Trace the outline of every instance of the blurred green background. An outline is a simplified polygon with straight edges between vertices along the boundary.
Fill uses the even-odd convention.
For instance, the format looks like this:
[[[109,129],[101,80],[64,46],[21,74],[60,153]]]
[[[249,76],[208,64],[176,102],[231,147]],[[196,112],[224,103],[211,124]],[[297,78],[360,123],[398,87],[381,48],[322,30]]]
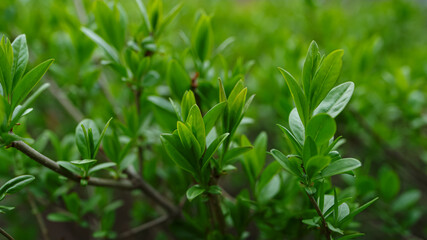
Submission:
[[[427,1],[418,0],[338,1],[295,0],[291,1],[272,0],[268,1],[242,0],[196,1],[183,1],[183,8],[159,41],[163,52],[179,56],[188,45],[185,36],[190,36],[197,10],[202,9],[211,16],[216,46],[231,36],[234,40],[223,53],[224,57],[233,68],[249,70],[244,76],[250,94],[257,94],[248,114],[254,123],[247,124],[243,132],[252,140],[262,131],[267,131],[269,148],[287,149],[286,143],[275,124],[286,124],[289,114],[293,107],[290,93],[276,67],[284,67],[295,76],[299,76],[308,46],[312,40],[316,41],[324,54],[338,48],[345,49],[343,69],[339,82],[352,81],[356,84],[355,93],[348,107],[338,118],[338,134],[344,136],[347,142],[344,146],[343,155],[353,156],[361,160],[363,165],[356,179],[348,178],[337,180],[337,184],[356,181],[351,189],[362,203],[378,195],[380,200],[360,216],[361,230],[367,234],[365,239],[427,239],[426,197],[427,184]],[[92,6],[93,1],[49,0],[1,0],[0,5],[0,33],[12,39],[24,32],[27,36],[30,52],[30,65],[34,66],[46,58],[54,58],[55,62],[47,77],[61,87],[76,106],[87,116],[108,119],[108,114],[114,110],[103,104],[102,90],[96,82],[102,76],[107,79],[118,78],[111,72],[100,73],[98,51],[94,43],[79,31],[81,24],[91,22],[92,15],[84,13]],[[36,110],[26,124],[30,136],[37,138],[45,129],[49,129],[61,138],[74,131],[75,123],[53,96],[47,92],[37,102]],[[34,239],[37,234],[37,227],[29,218],[24,206],[13,214],[1,216],[0,222],[15,230],[17,239]],[[135,1],[121,0],[119,2],[128,16],[128,30],[131,35],[138,30],[141,20]],[[0,176],[5,179],[9,177],[9,155],[0,156]],[[231,191],[245,185],[243,177],[238,176],[227,182]],[[166,84],[162,73],[160,78],[151,91],[159,93]],[[127,97],[120,95],[120,84],[110,86],[113,92],[120,100]],[[171,9],[179,1],[164,1],[164,9]],[[25,227],[25,234],[18,231]]]

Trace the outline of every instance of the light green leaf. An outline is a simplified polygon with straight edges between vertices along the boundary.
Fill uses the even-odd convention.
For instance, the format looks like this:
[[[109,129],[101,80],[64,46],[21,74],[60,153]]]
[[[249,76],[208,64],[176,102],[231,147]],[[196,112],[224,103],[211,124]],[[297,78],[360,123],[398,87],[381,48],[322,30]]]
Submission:
[[[296,107],[301,120],[304,126],[307,124],[308,119],[309,115],[308,110],[308,106],[306,98],[302,90],[292,75],[288,72],[282,68],[278,68],[280,71],[285,80],[290,91]]]
[[[310,84],[316,72],[318,64],[320,60],[320,55],[318,46],[316,42],[312,41],[309,47],[306,58],[304,63],[302,76],[302,80],[305,96],[309,96],[310,90]]]
[[[188,200],[191,201],[202,194],[207,190],[199,185],[195,185],[193,186],[187,190],[186,195]]]
[[[350,82],[346,82],[333,88],[323,100],[318,107],[314,110],[313,115],[316,115],[320,113],[326,113],[330,115],[330,116],[334,118],[339,115],[346,106],[350,100],[353,94],[354,88],[354,83]]]
[[[311,178],[317,173],[323,169],[329,164],[331,160],[329,157],[325,156],[315,156],[311,158],[310,158],[305,165],[306,172],[309,178]]]
[[[113,118],[110,118],[104,127],[104,128],[96,144],[93,155],[92,157],[95,158],[97,154],[101,144],[102,140],[103,139],[107,129],[108,129],[108,127],[112,119]]]
[[[304,125],[303,125],[301,120],[298,114],[298,112],[296,108],[294,108],[291,112],[289,116],[289,125],[291,130],[297,141],[301,144],[303,144],[304,143],[305,133]]]
[[[204,13],[200,16],[200,17],[194,29],[192,39],[192,44],[194,51],[195,55],[203,62],[208,59],[210,58],[213,48],[213,33],[210,21],[210,17]]]
[[[206,129],[206,133],[209,133],[213,127],[214,127],[216,122],[224,111],[225,108],[227,104],[227,102],[220,102],[210,109],[203,117],[204,124]]]
[[[202,155],[202,151],[200,145],[198,141],[192,132],[188,127],[187,125],[179,121],[177,123],[177,129],[179,136],[180,139],[183,145],[186,150],[191,152],[192,153],[193,161],[198,161]]]
[[[54,60],[50,59],[40,64],[34,68],[24,75],[24,76],[16,85],[12,93],[13,94],[12,99],[12,106],[14,107],[16,106],[24,100],[30,92],[40,80],[46,72]]]
[[[34,176],[30,175],[23,175],[14,178],[8,181],[0,187],[0,200],[4,199],[5,195],[14,193],[22,189],[27,185],[32,182],[35,178]]]
[[[28,61],[29,56],[25,33],[24,35],[20,35],[14,40],[12,44],[13,52],[13,57],[12,74],[13,78],[12,83],[13,83],[12,88],[13,89],[22,77],[26,69]]]
[[[229,135],[229,133],[224,133],[213,141],[209,146],[205,152],[202,161],[202,169],[209,161],[209,160],[217,150],[224,141]]]
[[[333,162],[321,172],[321,176],[325,178],[328,177],[344,173],[350,171],[351,171],[361,166],[361,162],[356,159],[352,158],[344,158]]]
[[[325,143],[326,143],[334,136],[336,129],[336,125],[334,119],[330,116],[326,114],[322,113],[315,116],[309,121],[307,127],[306,131],[306,135],[311,137],[316,143],[319,147]]]
[[[279,151],[275,149],[272,149],[270,152],[273,157],[274,157],[276,161],[278,161],[281,166],[287,171],[291,174],[298,177],[302,177],[302,175],[300,169],[300,164],[298,159],[294,157],[288,158],[282,153]]]
[[[206,138],[205,127],[204,122],[199,108],[196,104],[191,107],[186,123],[188,123],[191,127],[193,134],[196,138],[200,146],[201,152],[205,152],[206,142]]]
[[[314,77],[310,87],[310,109],[315,109],[319,104],[326,96],[331,89],[333,88],[337,81],[341,71],[342,65],[342,57],[344,53],[343,50],[335,50],[327,56],[325,58],[322,62]]]
[[[113,167],[117,165],[116,163],[112,162],[105,162],[107,163],[102,163],[95,166],[91,168],[90,169],[88,172],[89,176],[90,175],[97,171],[104,169]]]
[[[190,110],[192,106],[196,104],[195,96],[194,95],[193,91],[189,90],[184,93],[181,103],[181,112],[182,118],[183,118],[185,122],[187,118]]]
[[[278,124],[277,125],[288,138],[291,142],[298,154],[302,152],[302,147],[301,145],[293,134],[286,128]]]
[[[174,161],[178,166],[187,171],[193,174],[195,174],[195,169],[193,165],[188,159],[186,155],[181,152],[181,151],[185,151],[183,146],[178,136],[171,134],[162,134],[161,136],[161,140],[165,149],[167,154],[168,154],[172,161]]]
[[[84,34],[97,44],[98,46],[102,48],[110,59],[117,63],[121,62],[120,61],[119,55],[116,49],[110,45],[103,39],[97,34],[91,30],[85,27],[82,27],[81,30]]]

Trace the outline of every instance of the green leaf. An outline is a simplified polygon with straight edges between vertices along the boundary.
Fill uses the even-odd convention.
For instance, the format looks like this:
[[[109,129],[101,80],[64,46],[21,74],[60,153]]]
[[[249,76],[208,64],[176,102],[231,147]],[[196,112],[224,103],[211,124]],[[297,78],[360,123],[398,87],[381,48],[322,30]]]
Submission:
[[[343,219],[350,214],[350,209],[348,205],[346,204],[348,203],[341,203],[343,204],[339,205],[338,210],[338,214],[337,219],[339,223],[342,219]]]
[[[320,59],[320,55],[318,46],[316,42],[312,41],[309,47],[306,58],[304,63],[302,76],[302,80],[305,96],[309,96],[310,90],[310,84],[316,72],[318,63],[319,63]]]
[[[161,136],[161,140],[165,149],[167,153],[171,159],[173,161],[180,167],[185,170],[193,174],[195,174],[195,169],[193,165],[189,161],[185,154],[181,153],[181,151],[185,151],[183,146],[181,142],[180,141],[179,136],[177,136],[173,134],[162,134]]]
[[[0,200],[5,199],[3,198],[7,195],[5,194],[11,194],[16,192],[22,189],[27,185],[32,182],[35,178],[34,176],[30,175],[23,175],[14,178],[8,181],[0,187]]]
[[[392,205],[392,209],[394,212],[398,212],[406,210],[412,206],[416,205],[416,203],[420,200],[421,196],[421,192],[419,190],[415,189],[411,190],[409,190],[402,194],[394,201]]]
[[[191,79],[190,77],[184,68],[179,62],[175,60],[171,60],[169,63],[167,74],[167,82],[171,91],[177,98],[181,99],[185,92],[190,89],[191,85]]]
[[[78,217],[73,214],[72,214],[68,212],[58,212],[56,213],[52,213],[47,216],[47,219],[54,222],[69,222],[78,221]]]
[[[188,126],[183,123],[179,121],[177,123],[177,128],[180,140],[186,150],[191,152],[193,157],[192,161],[198,161],[202,155],[202,151],[200,145],[198,141],[192,132],[188,127]]]
[[[22,77],[26,69],[29,57],[28,49],[25,34],[21,34],[23,35],[20,35],[14,40],[12,44],[13,52],[13,60],[12,71],[13,81],[12,79],[13,84],[12,89],[15,87],[18,82]]]
[[[16,106],[24,100],[30,92],[40,80],[46,72],[54,60],[50,59],[40,64],[34,68],[24,75],[24,76],[16,85],[12,93],[13,94],[12,99],[12,107]]]
[[[83,119],[77,126],[75,132],[75,136],[76,144],[81,155],[83,159],[93,159],[94,150],[95,149],[91,147],[91,145],[95,146],[94,142],[98,142],[100,137],[99,135],[99,131],[94,121],[90,119]],[[89,138],[89,129],[91,129],[92,135],[92,142]]]
[[[184,93],[181,103],[181,112],[182,118],[183,118],[185,122],[187,118],[190,110],[192,106],[196,104],[194,93],[190,90],[189,90]]]
[[[11,44],[9,40],[3,36],[0,42],[0,77],[1,83],[3,90],[6,94],[3,96],[9,96],[12,91],[12,75],[13,57],[14,57],[13,53],[13,49]]]
[[[187,190],[186,195],[188,200],[191,201],[197,197],[202,194],[207,190],[199,185],[195,185],[193,186]]]
[[[388,200],[388,201],[393,199],[398,193],[400,189],[400,181],[398,175],[391,169],[387,167],[382,167],[379,172],[379,190],[383,199]]]
[[[93,155],[92,157],[95,158],[97,154],[100,147],[100,146],[105,134],[112,119],[113,118],[110,118],[104,127],[104,128],[96,144]]]
[[[224,141],[229,135],[229,133],[225,133],[215,139],[209,146],[205,152],[203,156],[202,163],[202,169],[209,161],[209,160],[217,150]]]
[[[138,7],[141,13],[142,14],[146,29],[148,33],[151,33],[152,29],[151,25],[146,8],[142,0],[136,0]]]
[[[313,139],[309,136],[305,139],[305,142],[303,146],[303,152],[302,156],[304,161],[307,161],[312,157],[317,155],[317,148],[316,144]]]
[[[302,147],[301,145],[293,134],[286,128],[278,124],[277,125],[288,138],[291,142],[298,154],[302,152]]]
[[[310,87],[310,109],[315,109],[319,104],[326,96],[328,93],[334,86],[337,81],[341,71],[342,65],[342,57],[344,53],[343,50],[335,50],[327,56],[325,58],[322,62],[314,77]]]
[[[88,173],[89,175],[97,171],[104,169],[113,167],[117,165],[116,163],[112,162],[105,162],[107,163],[102,163],[95,166],[91,168],[90,169]]]
[[[79,176],[82,176],[83,174],[83,170],[75,165],[69,162],[63,161],[59,161],[56,163],[62,167],[75,174]]]
[[[354,210],[349,213],[351,214],[349,214],[340,221],[340,223],[341,225],[345,223],[364,210],[372,204],[377,200],[378,200],[378,197],[377,197],[372,200],[368,202]]]
[[[305,134],[305,129],[299,116],[296,108],[294,108],[291,112],[289,116],[289,125],[291,130],[297,141],[301,144],[305,143],[304,142]]]
[[[192,39],[192,44],[194,51],[195,55],[203,62],[206,60],[210,58],[213,48],[213,33],[210,21],[210,17],[204,13],[202,13],[194,29]]]
[[[186,123],[188,123],[191,127],[191,129],[198,142],[199,143],[201,152],[205,152],[206,142],[206,138],[205,127],[204,122],[199,108],[196,104],[191,107]]]
[[[209,133],[213,127],[214,127],[216,122],[224,111],[225,108],[227,104],[227,102],[220,102],[210,109],[203,117],[204,124],[206,129],[206,133]]]
[[[81,30],[84,34],[97,44],[98,46],[102,48],[110,59],[117,63],[120,63],[120,60],[119,55],[116,49],[110,45],[102,38],[97,34],[91,30],[85,27],[82,27]]]
[[[298,177],[302,177],[302,175],[300,169],[300,162],[297,158],[293,157],[287,158],[284,154],[279,151],[275,149],[272,149],[270,152],[273,157],[274,157],[276,161],[278,161],[281,166],[287,171],[291,174]]]
[[[310,158],[305,165],[306,172],[309,178],[311,178],[317,173],[323,169],[329,164],[331,160],[329,157],[325,156],[315,156],[311,158]]]
[[[282,68],[278,67],[280,68],[278,68],[285,80],[290,91],[300,118],[304,126],[307,124],[308,119],[309,115],[308,110],[308,106],[306,98],[302,90],[292,75],[288,72]]]
[[[12,120],[9,126],[13,126],[16,125],[21,117],[28,113],[29,108],[28,108],[43,91],[47,89],[50,85],[49,83],[46,83],[39,87],[27,100],[26,99],[22,105],[23,106],[19,105],[15,108],[13,115]],[[20,107],[18,111],[15,114],[16,109],[18,109],[18,107]]]
[[[160,25],[157,30],[157,34],[155,35],[159,36],[163,31],[166,26],[174,19],[181,9],[183,5],[182,3],[181,3],[177,5],[166,14],[162,20]]]
[[[0,213],[5,213],[13,210],[14,209],[16,208],[14,207],[12,207],[0,205]]]
[[[253,146],[244,146],[242,147],[238,147],[231,149],[226,152],[223,160],[224,162],[224,164],[231,164],[235,162],[236,158],[245,153],[253,149]]]
[[[350,100],[353,94],[354,88],[354,82],[346,82],[333,88],[323,100],[318,107],[314,110],[313,115],[316,115],[320,113],[325,113],[329,114],[333,118],[339,115],[346,106]]]
[[[306,135],[309,136],[316,142],[317,146],[320,146],[327,142],[334,136],[336,129],[336,125],[334,119],[330,116],[326,114],[322,113],[315,116],[309,121],[307,127],[306,131]]]
[[[356,159],[352,158],[344,158],[333,162],[321,172],[321,176],[325,178],[328,177],[348,172],[353,170],[361,166],[361,162]]]

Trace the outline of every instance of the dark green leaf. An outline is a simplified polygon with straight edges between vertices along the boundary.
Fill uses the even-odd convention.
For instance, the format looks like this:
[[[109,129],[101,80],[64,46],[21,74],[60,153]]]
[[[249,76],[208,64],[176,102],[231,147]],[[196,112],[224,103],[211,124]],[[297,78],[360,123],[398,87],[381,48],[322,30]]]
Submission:
[[[321,176],[325,178],[328,177],[347,172],[355,169],[361,166],[361,162],[356,159],[352,158],[344,158],[333,162],[321,172]]]
[[[334,119],[330,116],[326,114],[322,113],[315,116],[309,121],[307,127],[306,131],[306,135],[309,136],[316,142],[317,146],[320,146],[327,142],[334,136],[336,129],[336,125]]]
[[[195,185],[193,186],[187,190],[186,195],[188,200],[191,201],[197,197],[202,194],[207,190],[199,185]]]

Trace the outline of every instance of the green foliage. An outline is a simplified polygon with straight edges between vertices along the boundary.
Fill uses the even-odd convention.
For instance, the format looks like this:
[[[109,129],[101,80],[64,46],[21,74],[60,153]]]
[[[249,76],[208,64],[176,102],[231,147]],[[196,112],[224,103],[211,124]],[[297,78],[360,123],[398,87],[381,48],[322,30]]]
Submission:
[[[143,238],[166,239],[379,239],[423,239],[426,232],[424,194],[425,164],[427,158],[425,60],[427,42],[422,30],[426,21],[425,6],[417,1],[278,1],[190,1],[134,0],[49,1],[4,0],[0,2],[0,33],[0,146],[0,176],[7,184],[0,188],[2,198],[37,178],[30,190],[5,197],[4,204],[17,207],[0,206],[0,213],[7,213],[3,228],[17,239],[55,238],[138,239]],[[36,87],[45,75],[49,82]],[[286,66],[277,72],[276,65]],[[8,182],[13,175],[22,176]]]

